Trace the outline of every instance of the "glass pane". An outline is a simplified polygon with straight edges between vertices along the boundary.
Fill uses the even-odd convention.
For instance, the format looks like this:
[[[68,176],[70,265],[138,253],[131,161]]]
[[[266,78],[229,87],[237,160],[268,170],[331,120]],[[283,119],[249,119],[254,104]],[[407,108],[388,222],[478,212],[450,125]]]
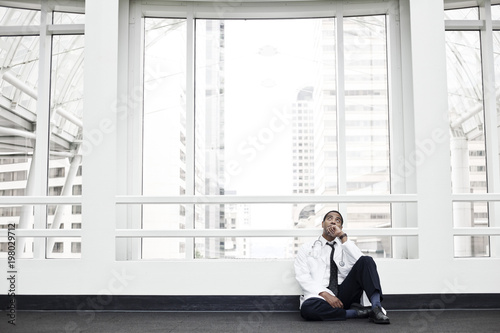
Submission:
[[[81,205],[47,205],[47,229],[81,229]],[[0,229],[6,229],[9,224],[15,225],[15,229],[33,229],[34,212],[37,207],[32,205],[14,205],[12,206],[0,206]],[[46,258],[80,258],[80,251],[74,250],[80,248],[80,238],[74,237],[51,237],[46,239]],[[18,258],[33,258],[34,238],[28,237],[17,237],[16,242],[16,254]],[[0,249],[2,248],[0,243]]]
[[[139,246],[142,250],[138,259],[153,260],[160,260],[164,259],[171,260],[177,259],[182,260],[186,260],[186,245],[189,241],[185,238],[173,238],[150,238],[132,239],[128,238],[117,240],[117,254],[126,252],[131,243],[138,242]],[[123,258],[117,258],[117,260],[123,260]]]
[[[186,118],[185,101],[186,37],[186,21],[179,19],[161,19],[145,18],[144,87],[143,147],[143,195],[181,195],[186,193],[185,173],[186,169]],[[129,103],[139,105],[142,100],[129,96]],[[144,226],[148,224],[150,220],[144,220]]]
[[[347,193],[361,193],[384,194],[390,193],[388,114],[387,67],[386,31],[385,16],[366,16],[366,17],[345,18],[344,49],[345,55],[345,102],[346,124],[346,141]]]
[[[12,234],[15,238],[15,248],[16,258],[33,258],[33,238],[21,237],[17,236],[16,230],[21,229],[33,229],[34,213],[34,207],[31,205],[13,205],[9,206],[3,205],[0,208],[0,230],[4,230],[8,229],[11,230]],[[0,258],[7,258],[8,241],[7,237],[0,237]]]
[[[453,202],[453,211],[457,213],[454,216],[454,227],[488,227],[488,206],[487,202]]]
[[[81,145],[82,132],[83,90],[83,74],[84,36],[53,36],[52,61],[51,94],[52,105],[51,116],[50,150],[49,173],[49,195],[81,195],[82,178],[81,153],[90,153],[92,149],[91,145],[94,141],[90,139],[86,141],[85,145]]]
[[[315,151],[314,142],[324,137],[332,138],[328,144],[328,152],[336,152],[335,133],[327,132],[335,128],[335,95],[333,19],[300,19],[291,20],[197,20],[196,29],[196,193],[206,195],[287,195],[293,193],[315,193],[315,187],[326,188],[324,183],[314,183],[315,158],[323,154],[322,147]],[[269,228],[290,227],[289,219],[283,217],[292,215],[292,205],[253,205],[249,228]],[[227,225],[227,206],[208,205],[196,209],[195,228],[222,228]],[[218,257],[225,240],[212,238],[203,241],[203,251],[207,257]],[[329,84],[319,85],[321,69],[328,70]],[[322,96],[323,88],[328,86],[331,94],[315,103],[314,96]],[[335,168],[336,154],[330,154],[331,163],[323,163],[322,167]],[[327,178],[337,180],[335,169]],[[322,127],[315,138],[315,126]],[[329,47],[323,47],[324,39],[328,39]],[[334,187],[335,183],[331,180],[326,186]],[[329,115],[322,113],[328,107]],[[319,121],[313,121],[316,112]],[[325,55],[322,50],[330,51]]]
[[[83,14],[75,13],[57,12],[53,12],[53,24],[84,24],[85,22],[85,15]]]
[[[352,228],[387,228],[391,227],[391,204],[386,204],[372,203],[370,204],[347,204],[347,214],[343,213],[346,223],[345,227]]]
[[[467,31],[447,31],[446,37],[448,80],[448,95],[451,139],[452,193],[487,193],[485,138],[484,133],[484,118],[481,61],[479,32]],[[479,224],[483,226],[488,225],[488,211],[486,203],[478,203],[456,202],[453,206],[453,226],[458,227],[470,227]],[[472,243],[475,238],[467,237],[455,237],[455,252],[457,256],[476,255],[473,253],[484,253],[485,249],[473,249],[474,246],[481,246],[489,241],[488,237],[482,242]]]
[[[14,8],[0,7],[0,26],[33,25],[40,25],[40,12],[35,10],[31,10],[21,9]]]
[[[51,86],[51,98],[52,104],[51,115],[50,154],[48,177],[48,195],[55,196],[82,195],[82,154],[91,152],[93,142],[90,138],[82,147],[83,76],[84,36],[67,36],[53,36]],[[48,216],[47,223],[47,228],[58,229],[68,229],[81,228],[81,205],[49,205],[47,211]],[[47,238],[47,258],[80,258],[80,240],[73,238]]]
[[[81,237],[58,237],[56,238],[47,238],[47,252],[46,259],[74,259],[81,258]]]
[[[186,110],[185,106],[186,32],[186,20],[174,19],[159,19],[145,18],[144,84],[143,150],[143,195],[182,195],[186,193]],[[177,229],[185,227],[185,205],[144,205],[142,209],[142,229]],[[167,243],[157,239],[145,239],[140,242],[135,242],[133,246],[141,246],[143,258],[167,257],[172,259],[185,258],[185,253],[180,251],[182,242],[169,239]],[[128,100],[135,105],[141,102],[132,96]]]
[[[289,204],[214,204],[210,205],[196,205],[195,211],[196,213],[196,229],[270,229],[291,228],[297,224],[291,221],[298,222],[299,216],[295,215],[291,215],[298,212],[294,208],[299,205]],[[210,206],[215,207],[221,212],[220,217],[220,223],[207,223],[206,212],[210,210]],[[307,205],[311,207],[310,212],[309,219],[317,218],[314,212],[314,205]],[[320,226],[321,221],[313,223]]]
[[[186,211],[186,205],[181,205],[171,204],[167,205],[153,204],[151,205],[142,205],[143,219],[143,224],[142,229],[185,229]],[[128,207],[132,207],[134,205],[128,205]]]
[[[196,45],[196,102],[197,136],[196,171],[200,178],[197,182],[197,194],[222,194],[253,195],[264,194],[275,195],[292,193],[292,179],[295,184],[294,190],[301,186],[311,193],[314,152],[313,144],[313,107],[312,98],[320,67],[319,48],[313,41],[320,37],[322,20],[311,19],[297,20],[197,20]],[[295,114],[296,123],[293,124],[291,113]],[[334,22],[331,18],[325,22]]]
[[[492,18],[494,20],[500,20],[500,5],[493,5],[491,6]],[[495,54],[497,54],[496,52]]]
[[[0,79],[0,105],[2,112],[0,112],[0,196],[14,196],[33,195],[33,175],[30,171],[33,164],[33,153],[35,144],[36,114],[36,94],[38,78],[38,53],[39,37],[28,36],[30,37],[0,37],[0,66],[5,69],[2,73]],[[10,223],[15,224],[16,229],[33,229],[34,209],[33,205],[13,205],[0,207],[0,226],[5,227]],[[33,256],[32,238],[18,238],[16,252],[19,257],[28,258]]]
[[[81,205],[47,205],[47,229],[81,229]]]
[[[453,211],[454,227],[487,227],[489,223],[488,216],[488,202],[453,202]],[[455,236],[454,239],[455,257],[489,256],[489,237],[484,236]]]
[[[23,37],[0,37],[0,66],[4,69],[1,74],[0,86],[1,94],[8,100],[1,100],[4,105],[10,103],[9,108],[15,113],[12,118],[17,120],[16,125],[20,123],[23,125],[18,127],[28,127],[24,124],[27,120],[32,122],[35,120],[36,108],[36,102],[38,82],[38,77],[39,37],[35,36],[27,36]],[[15,118],[26,118],[24,123],[21,119]]]
[[[446,35],[448,79],[448,93],[450,124],[452,136],[451,143],[453,193],[487,193],[486,172],[486,158],[485,154],[483,100],[480,47],[479,32],[449,31]]]
[[[453,193],[487,193],[486,172],[486,157],[485,153],[483,99],[479,32],[450,31],[446,33],[448,81],[449,111],[451,134],[452,181]]]
[[[478,7],[474,7],[470,8],[465,8],[457,9],[445,10],[445,19],[448,20],[475,20],[479,19],[479,11]]]
[[[490,257],[490,236],[454,236],[454,240],[455,250],[454,248],[455,257]]]
[[[47,205],[47,229],[81,229],[82,225],[81,212],[81,205]],[[46,240],[46,258],[63,258],[68,259],[81,257],[81,238],[77,237],[48,237]],[[81,185],[79,185],[80,190],[81,192]]]
[[[290,252],[293,239],[288,237],[227,237],[219,238],[208,237],[204,238],[195,238],[195,259],[245,259],[268,258],[292,258],[295,256]]]

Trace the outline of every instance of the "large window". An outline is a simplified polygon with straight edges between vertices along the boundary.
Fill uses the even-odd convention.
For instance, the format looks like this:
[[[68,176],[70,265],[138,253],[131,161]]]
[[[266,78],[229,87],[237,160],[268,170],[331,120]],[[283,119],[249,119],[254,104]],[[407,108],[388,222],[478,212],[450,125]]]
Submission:
[[[77,14],[47,10],[28,10],[0,7],[0,27],[8,26],[12,29],[2,30],[0,52],[1,75],[0,80],[0,130],[1,136],[0,161],[0,173],[3,177],[0,187],[3,196],[71,196],[73,186],[81,186],[81,159],[83,92],[83,28],[70,25],[83,22],[83,14]],[[18,204],[0,207],[0,225],[3,229],[9,224],[14,224],[17,229],[70,229],[81,225],[81,205],[37,204]],[[79,237],[63,237],[37,238],[19,237],[17,254],[21,258],[41,257],[52,258],[79,258]],[[50,31],[49,26],[56,30],[59,24],[61,34],[41,34],[39,30]],[[39,77],[40,71],[46,75]],[[41,173],[46,175],[40,179]]]
[[[493,62],[489,50],[498,49],[498,37],[497,32],[481,29],[485,22],[491,22],[490,11],[477,7],[456,9],[444,11],[447,22],[446,41],[448,84],[449,115],[451,139],[451,173],[452,193],[457,194],[471,193],[475,194],[488,193],[496,190],[489,185],[494,183],[495,172],[490,166],[496,158],[492,152],[499,150],[494,146],[497,139],[497,129],[488,130],[489,121],[496,121],[497,106],[489,102],[493,99],[497,100],[498,90],[494,87]],[[453,227],[489,227],[490,213],[496,209],[496,204],[478,200],[472,201],[458,201],[453,203]],[[490,237],[485,235],[455,235],[455,257],[490,256]],[[477,26],[464,24],[465,20],[476,22]],[[494,20],[496,10],[494,5],[492,14]],[[487,141],[493,144],[488,146]]]
[[[359,17],[300,19],[194,19],[193,36],[189,35],[191,21],[181,18],[144,18],[144,86],[142,194],[146,196],[265,196],[361,194],[391,194],[389,104],[386,14]],[[249,202],[230,204],[188,204],[142,205],[142,229],[256,229],[318,228],[325,212],[339,206],[324,204],[267,204]],[[202,237],[194,238],[142,238],[141,257],[146,259],[159,258],[173,259],[194,258],[289,258],[295,256],[296,246],[304,239],[291,237],[266,238],[252,237]],[[343,211],[349,228],[392,227],[392,203],[343,204]],[[366,252],[380,257],[392,257],[392,237],[353,237]],[[192,62],[194,89],[190,91],[188,66]],[[192,55],[187,53],[190,37],[194,39]],[[343,32],[339,38],[337,28],[340,23]],[[189,109],[189,100],[194,100],[193,111]],[[195,121],[188,121],[191,112]]]

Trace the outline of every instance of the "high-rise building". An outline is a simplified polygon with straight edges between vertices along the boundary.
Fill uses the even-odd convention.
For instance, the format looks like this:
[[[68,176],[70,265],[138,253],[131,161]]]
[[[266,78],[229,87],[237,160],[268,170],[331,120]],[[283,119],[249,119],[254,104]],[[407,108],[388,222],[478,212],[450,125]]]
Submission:
[[[302,89],[298,92],[296,102],[294,102],[291,108],[292,120],[292,167],[293,181],[292,188],[293,194],[315,194],[315,174],[314,161],[315,157],[314,142],[314,122],[313,87],[309,86]],[[293,207],[292,217],[295,227],[300,228],[311,228],[315,227],[315,204],[294,204]],[[292,255],[296,253],[298,246],[304,242],[303,237],[295,237],[293,244]]]
[[[224,115],[225,111],[224,104],[224,58],[225,36],[224,20],[199,20],[197,27],[197,45],[201,51],[197,54],[196,71],[197,90],[196,109],[198,120],[196,128],[197,132],[197,144],[195,150],[196,161],[195,165],[200,176],[196,178],[195,190],[196,194],[207,195],[225,195],[224,177],[225,169],[225,158]],[[228,221],[225,217],[225,205],[209,204],[200,206],[200,215],[196,216],[195,226],[208,229],[219,229],[227,228]],[[215,238],[196,239],[195,247],[203,258],[221,258],[225,256],[226,246],[224,238],[214,237]]]

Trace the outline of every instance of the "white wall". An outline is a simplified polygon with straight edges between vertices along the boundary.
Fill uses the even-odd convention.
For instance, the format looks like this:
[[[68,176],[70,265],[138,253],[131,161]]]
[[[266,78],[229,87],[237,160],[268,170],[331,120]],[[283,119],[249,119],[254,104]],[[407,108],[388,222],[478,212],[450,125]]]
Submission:
[[[103,138],[83,159],[82,230],[82,259],[64,260],[27,259],[18,261],[17,294],[90,294],[109,293],[119,295],[292,295],[300,293],[293,277],[292,260],[245,260],[137,261],[116,261],[115,240],[117,221],[117,194],[139,194],[137,188],[122,183],[134,171],[125,165],[130,161],[126,152],[129,147],[119,143],[135,132],[123,115],[112,108],[129,89],[128,78],[128,32],[124,27],[140,23],[129,22],[128,3],[123,0],[86,0],[85,55],[85,92],[84,127],[89,131],[101,131]],[[500,261],[499,257],[454,259],[453,234],[461,231],[454,230],[452,220],[452,199],[450,179],[450,150],[447,112],[446,64],[444,38],[443,3],[435,0],[402,0],[401,26],[411,28],[409,44],[411,58],[402,59],[403,86],[407,93],[411,93],[411,104],[404,100],[404,115],[413,117],[414,142],[410,145],[424,157],[416,162],[416,174],[417,225],[414,233],[418,234],[418,259],[381,259],[377,261],[385,294],[442,293],[500,293]],[[209,231],[186,230],[179,235],[211,235]],[[373,230],[351,230],[350,235],[371,235]],[[0,293],[8,290],[7,280],[0,279]],[[497,227],[487,231],[499,237],[500,232]],[[303,235],[312,236],[315,231],[305,230]],[[0,260],[0,266],[7,267],[6,260]],[[487,198],[498,200],[498,193]],[[239,12],[233,11],[231,15],[238,16]],[[391,234],[390,228],[382,233]],[[240,232],[244,236],[253,232]]]

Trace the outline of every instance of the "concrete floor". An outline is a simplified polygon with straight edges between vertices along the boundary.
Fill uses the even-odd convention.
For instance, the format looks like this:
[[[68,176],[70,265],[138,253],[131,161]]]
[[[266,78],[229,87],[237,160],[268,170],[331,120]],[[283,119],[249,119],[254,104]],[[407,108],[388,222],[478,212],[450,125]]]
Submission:
[[[9,325],[6,311],[0,312],[0,333],[12,332],[35,333],[73,333],[82,332],[109,333],[118,332],[122,333],[137,332],[212,332],[216,333],[231,332],[352,332],[360,333],[369,332],[399,333],[406,332],[441,332],[466,333],[500,332],[500,309],[481,310],[405,311],[388,311],[391,321],[391,325],[377,325],[370,322],[366,319],[355,319],[339,322],[304,322],[298,312],[104,312],[84,311],[80,312],[68,311],[17,311],[16,316],[16,326]]]

